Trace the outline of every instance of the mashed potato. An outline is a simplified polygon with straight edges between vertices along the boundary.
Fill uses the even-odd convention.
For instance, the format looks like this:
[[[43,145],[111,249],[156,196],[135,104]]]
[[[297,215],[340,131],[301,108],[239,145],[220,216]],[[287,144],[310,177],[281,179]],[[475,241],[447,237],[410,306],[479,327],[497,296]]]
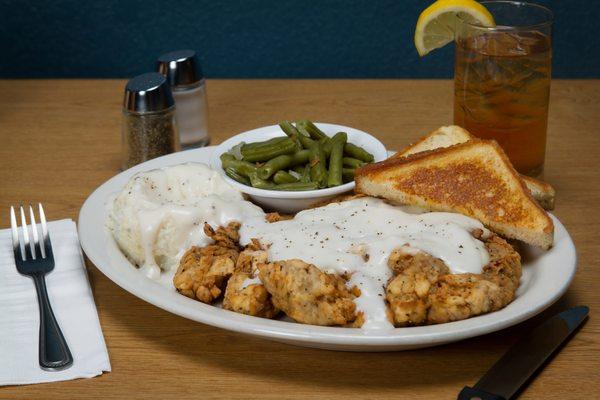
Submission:
[[[192,246],[204,246],[210,243],[203,231],[203,226],[206,221],[213,227],[224,226],[230,221],[265,215],[260,208],[245,200],[240,192],[228,185],[217,172],[200,163],[190,163],[139,173],[131,178],[122,191],[118,193],[110,205],[107,225],[124,254],[134,263],[142,268],[148,276],[155,278],[159,276],[161,270],[168,270],[177,264],[183,253]]]

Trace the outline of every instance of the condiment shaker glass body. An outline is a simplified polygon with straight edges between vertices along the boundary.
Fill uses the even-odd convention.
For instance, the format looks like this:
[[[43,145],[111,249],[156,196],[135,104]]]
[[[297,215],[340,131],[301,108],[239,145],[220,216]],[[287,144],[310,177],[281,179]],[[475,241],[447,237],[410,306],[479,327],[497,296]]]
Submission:
[[[163,76],[157,73],[146,73],[133,78],[129,81],[125,89],[122,126],[123,164],[123,170],[140,163],[157,157],[175,152],[180,149],[179,137],[175,120],[175,107],[173,98],[168,84]]]
[[[176,107],[176,117],[181,145],[184,149],[206,146],[209,142],[209,136],[207,126],[207,105],[205,81],[197,59],[196,54],[193,50],[180,50],[161,55],[158,59],[157,64],[158,71],[165,76],[171,87]]]

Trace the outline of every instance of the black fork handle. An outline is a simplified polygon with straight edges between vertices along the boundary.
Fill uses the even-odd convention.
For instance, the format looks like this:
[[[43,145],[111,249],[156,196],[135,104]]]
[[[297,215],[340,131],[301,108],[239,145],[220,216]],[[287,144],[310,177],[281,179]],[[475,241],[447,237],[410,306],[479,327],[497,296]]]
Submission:
[[[73,364],[73,358],[52,310],[46,289],[45,274],[33,274],[33,278],[36,290],[40,314],[39,347],[39,364],[44,369],[57,370],[66,368]]]

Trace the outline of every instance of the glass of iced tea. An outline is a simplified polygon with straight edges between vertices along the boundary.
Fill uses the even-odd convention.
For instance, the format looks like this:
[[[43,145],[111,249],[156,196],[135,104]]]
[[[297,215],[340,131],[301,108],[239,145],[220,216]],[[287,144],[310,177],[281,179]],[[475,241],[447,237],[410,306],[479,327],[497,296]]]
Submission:
[[[456,125],[462,126],[477,137],[494,139],[502,146],[516,169],[521,173],[534,176],[541,174],[544,165],[551,70],[551,34],[553,15],[547,8],[535,4],[511,1],[483,1],[482,3],[494,17],[497,26],[491,28],[475,25],[458,17],[456,32],[454,121]]]

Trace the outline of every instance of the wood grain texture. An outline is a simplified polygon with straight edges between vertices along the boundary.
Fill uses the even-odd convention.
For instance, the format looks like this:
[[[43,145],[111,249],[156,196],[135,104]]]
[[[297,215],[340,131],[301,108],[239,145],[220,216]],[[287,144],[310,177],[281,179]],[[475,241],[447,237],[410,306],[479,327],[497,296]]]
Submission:
[[[573,237],[579,253],[579,269],[568,293],[555,305],[535,319],[497,333],[431,349],[392,353],[344,353],[300,348],[257,339],[192,322],[159,309],[125,292],[101,274],[91,263],[87,265],[114,372],[96,378],[57,383],[0,388],[0,399],[165,399],[169,398],[276,399],[352,399],[453,399],[463,386],[474,383],[525,330],[552,313],[573,305],[590,305],[592,318],[525,391],[521,399],[567,399],[596,398],[600,388],[600,323],[593,315],[600,306],[600,264],[598,236],[600,229],[600,171],[598,160],[600,145],[600,81],[554,81],[552,89],[548,149],[545,178],[558,189],[556,213]],[[0,228],[8,227],[8,206],[22,201],[44,201],[49,219],[76,218],[83,201],[97,186],[118,172],[120,156],[120,109],[124,80],[70,80],[24,81],[0,81]],[[285,119],[307,118],[352,126],[379,136],[389,149],[395,149],[452,120],[452,85],[450,81],[290,80],[209,80],[210,130],[215,144],[239,132]]]

